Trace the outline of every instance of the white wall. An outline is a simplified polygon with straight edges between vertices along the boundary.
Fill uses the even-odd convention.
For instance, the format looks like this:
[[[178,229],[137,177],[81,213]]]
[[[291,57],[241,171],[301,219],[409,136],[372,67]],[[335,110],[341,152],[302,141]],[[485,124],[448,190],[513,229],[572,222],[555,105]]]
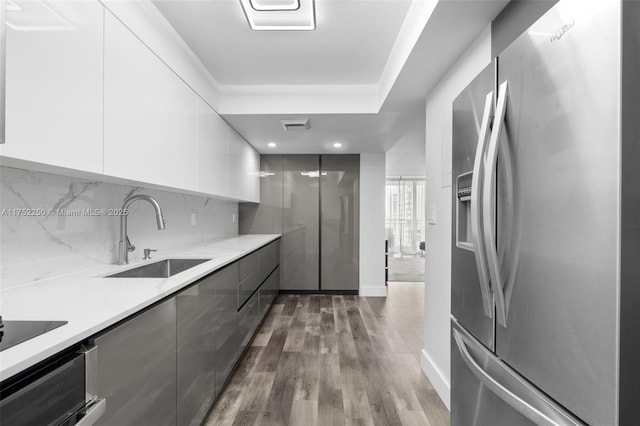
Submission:
[[[376,153],[374,154],[360,154],[360,239],[359,292],[360,296],[373,297],[386,297],[384,248],[385,238],[385,153]]]
[[[73,213],[85,209],[101,209],[120,208],[127,195],[142,193],[153,196],[160,203],[166,222],[166,230],[157,230],[154,211],[148,203],[138,202],[131,205],[128,220],[128,235],[137,249],[129,255],[130,259],[140,259],[144,248],[158,249],[157,257],[163,256],[163,251],[200,243],[220,237],[238,234],[238,225],[232,221],[232,215],[237,215],[238,203],[165,191],[146,189],[11,168],[2,166],[0,170],[0,195],[2,211],[0,218],[0,288],[4,289],[33,281],[46,279],[77,271],[115,262],[119,235],[119,217],[106,215],[52,216],[24,216],[11,213],[17,209],[54,209]],[[191,222],[194,214],[196,223]]]
[[[436,224],[427,223],[426,240],[428,249],[426,258],[425,293],[425,346],[422,352],[421,367],[448,408],[450,404],[450,322],[451,260],[451,174],[452,102],[464,88],[491,60],[491,49],[490,28],[487,28],[459,59],[427,97],[426,106],[426,162],[427,216],[435,208]]]
[[[420,110],[417,118],[410,126],[407,131],[386,153],[386,175],[395,177],[402,176],[424,176],[426,160],[425,155],[425,115],[424,110]]]

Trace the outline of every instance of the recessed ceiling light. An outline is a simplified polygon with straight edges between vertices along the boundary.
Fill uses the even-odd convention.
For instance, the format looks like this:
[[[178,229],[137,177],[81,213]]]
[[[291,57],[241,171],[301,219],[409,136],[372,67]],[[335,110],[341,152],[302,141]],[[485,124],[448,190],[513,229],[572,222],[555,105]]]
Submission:
[[[276,146],[276,143],[272,142],[270,142],[269,144],[268,142],[268,147],[273,148],[277,147]]]
[[[333,145],[333,147],[337,148],[341,148],[342,146],[343,145],[339,142],[335,142]]]
[[[315,0],[240,0],[245,15],[252,30],[315,30]]]

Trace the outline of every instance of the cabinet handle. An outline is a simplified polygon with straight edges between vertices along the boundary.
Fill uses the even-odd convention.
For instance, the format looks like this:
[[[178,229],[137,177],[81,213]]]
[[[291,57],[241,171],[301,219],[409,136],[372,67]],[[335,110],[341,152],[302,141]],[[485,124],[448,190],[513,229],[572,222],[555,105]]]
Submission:
[[[6,141],[6,72],[7,68],[6,59],[6,15],[7,11],[6,4],[6,0],[0,0],[0,144],[4,144]]]

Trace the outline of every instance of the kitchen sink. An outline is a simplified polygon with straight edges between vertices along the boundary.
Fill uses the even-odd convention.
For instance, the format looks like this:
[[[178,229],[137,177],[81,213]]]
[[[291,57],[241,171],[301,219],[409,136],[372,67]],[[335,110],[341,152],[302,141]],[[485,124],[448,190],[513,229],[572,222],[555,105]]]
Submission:
[[[114,274],[106,276],[105,278],[167,278],[208,261],[212,259],[164,259],[166,260],[159,261],[134,268]]]

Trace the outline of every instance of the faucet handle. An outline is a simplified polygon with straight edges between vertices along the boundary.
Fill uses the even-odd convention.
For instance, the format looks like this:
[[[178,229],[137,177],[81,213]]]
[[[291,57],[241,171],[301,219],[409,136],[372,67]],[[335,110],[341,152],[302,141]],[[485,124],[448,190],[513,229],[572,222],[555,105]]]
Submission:
[[[155,249],[146,248],[142,251],[144,252],[144,256],[143,259],[145,260],[149,260],[151,259],[150,254],[152,252],[157,252],[157,250]]]
[[[135,245],[132,244],[127,235],[125,238],[127,252],[131,252],[135,251],[136,248]]]

